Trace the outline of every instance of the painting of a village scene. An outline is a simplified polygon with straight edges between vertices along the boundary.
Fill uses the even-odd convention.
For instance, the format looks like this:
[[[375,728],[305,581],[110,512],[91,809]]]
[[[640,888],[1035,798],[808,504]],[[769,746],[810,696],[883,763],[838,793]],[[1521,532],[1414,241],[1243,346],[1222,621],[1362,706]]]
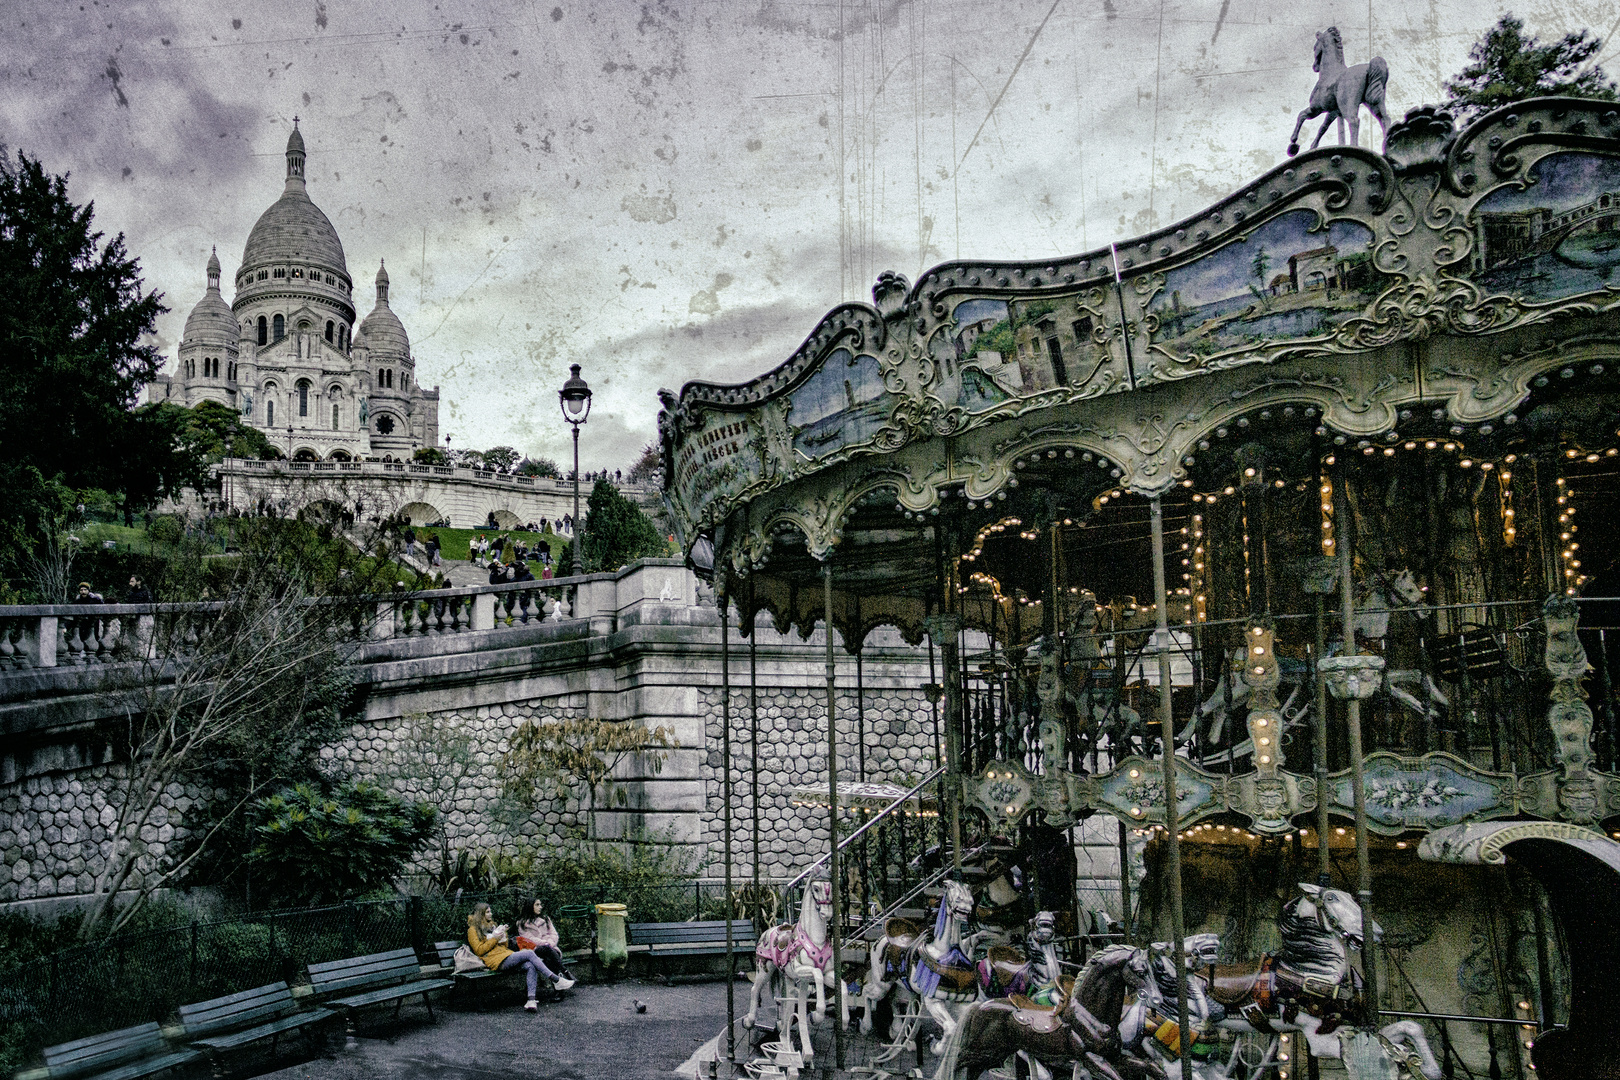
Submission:
[[[1564,152],[1539,161],[1531,170],[1532,184],[1523,190],[1503,189],[1490,193],[1475,207],[1470,219],[1475,241],[1472,253],[1473,278],[1492,292],[1512,294],[1525,299],[1553,299],[1620,286],[1620,280],[1610,277],[1620,262],[1620,159]]]
[[[966,299],[956,306],[952,319],[932,338],[931,351],[939,373],[934,393],[972,413],[985,411],[1003,402],[1063,387],[1085,388],[1109,359],[1108,350],[1094,341],[1097,317],[1072,297],[1010,302],[996,299]]]
[[[892,403],[885,389],[878,360],[871,355],[857,355],[844,347],[832,352],[817,370],[793,392],[787,419],[794,449],[808,459],[821,458],[843,447],[868,441],[882,427],[892,411]]]
[[[1296,210],[1278,216],[1255,229],[1247,237],[1195,262],[1165,273],[1165,285],[1154,297],[1148,310],[1158,318],[1151,340],[1156,348],[1187,363],[1252,345],[1321,336],[1363,308],[1391,282],[1372,265],[1372,231],[1358,223],[1343,220],[1322,224],[1314,211]]]

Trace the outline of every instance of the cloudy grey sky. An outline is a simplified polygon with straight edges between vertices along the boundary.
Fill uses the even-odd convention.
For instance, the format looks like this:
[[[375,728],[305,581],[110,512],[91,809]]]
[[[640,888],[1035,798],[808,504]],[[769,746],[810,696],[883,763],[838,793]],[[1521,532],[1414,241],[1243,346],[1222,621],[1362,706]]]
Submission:
[[[595,0],[229,0],[11,0],[0,41],[0,141],[72,174],[72,196],[95,201],[101,228],[123,233],[173,310],[158,325],[170,355],[188,310],[202,294],[208,248],[217,243],[228,284],[253,221],[279,194],[290,118],[303,117],[311,195],[339,228],[363,314],[379,258],[389,261],[393,305],[411,334],[421,384],[442,386],[441,428],[461,447],[506,443],[561,459],[568,446],[554,391],[577,361],[597,393],[582,445],[586,468],[626,466],[655,432],[656,389],[693,378],[742,379],[780,363],[834,303],[863,297],[884,268],[910,275],[944,258],[1040,258],[1121,240],[1186,215],[1281,160],[1294,116],[1310,93],[1313,32],[1338,24],[1353,64],[1374,51],[1389,61],[1391,114],[1430,100],[1505,5],[1465,0],[1330,3],[1325,0]],[[1544,37],[1587,26],[1606,37],[1620,31],[1613,0],[1528,0],[1510,6]]]

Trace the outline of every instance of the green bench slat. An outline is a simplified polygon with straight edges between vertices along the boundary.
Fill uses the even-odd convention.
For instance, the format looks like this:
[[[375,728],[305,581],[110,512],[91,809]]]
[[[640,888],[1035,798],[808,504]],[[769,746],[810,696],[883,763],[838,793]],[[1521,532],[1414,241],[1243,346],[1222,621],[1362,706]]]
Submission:
[[[273,1021],[240,1031],[198,1039],[191,1039],[192,1045],[204,1047],[213,1050],[223,1050],[247,1045],[251,1043],[283,1032],[333,1020],[337,1014],[330,1012],[310,1012],[287,1015]]]
[[[203,1056],[201,1051],[187,1049],[168,1053],[160,1057],[149,1058],[108,1071],[88,1074],[78,1071],[59,1073],[52,1069],[51,1077],[63,1076],[82,1077],[93,1076],[94,1080],[133,1080],[187,1064]]]
[[[43,1053],[52,1078],[95,1078],[99,1080],[132,1080],[184,1064],[201,1056],[201,1051],[170,1048],[156,1021],[46,1047]]]
[[[263,1023],[298,1010],[298,1005],[285,982],[277,982],[223,997],[178,1007],[179,1017],[189,1037],[204,1036],[222,1028],[245,1027]]]
[[[436,978],[422,978],[409,983],[380,988],[372,991],[322,1003],[328,1008],[343,1009],[353,1009],[368,1005],[410,997],[449,988],[451,984],[448,980]]]

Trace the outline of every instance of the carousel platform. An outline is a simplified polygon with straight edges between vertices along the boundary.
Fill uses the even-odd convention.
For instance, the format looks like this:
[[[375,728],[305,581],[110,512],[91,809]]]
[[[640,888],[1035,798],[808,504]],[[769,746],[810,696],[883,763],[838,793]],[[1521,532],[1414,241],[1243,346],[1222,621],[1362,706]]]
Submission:
[[[830,1016],[812,1029],[813,1058],[806,1065],[794,1056],[782,1056],[774,1009],[762,1009],[759,1023],[752,1030],[743,1028],[739,1017],[735,1030],[736,1063],[728,1063],[724,1025],[711,1043],[695,1056],[690,1080],[709,1078],[790,1078],[796,1073],[803,1080],[871,1080],[886,1077],[933,1077],[938,1070],[939,1058],[930,1052],[929,1044],[938,1031],[930,1025],[922,1025],[922,1037],[898,1053],[875,1035],[862,1035],[856,1020],[845,1034],[845,1059],[843,1068],[836,1066],[835,1025]]]

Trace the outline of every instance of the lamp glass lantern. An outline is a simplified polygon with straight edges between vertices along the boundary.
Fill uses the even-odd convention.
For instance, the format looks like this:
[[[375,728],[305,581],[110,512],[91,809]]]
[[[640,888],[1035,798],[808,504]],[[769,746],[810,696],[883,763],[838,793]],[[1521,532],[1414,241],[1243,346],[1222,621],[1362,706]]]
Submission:
[[[579,506],[579,485],[580,481],[579,460],[579,427],[586,422],[591,405],[592,391],[580,375],[581,365],[573,364],[570,368],[571,374],[559,391],[559,404],[565,420],[573,428],[574,460],[573,476],[574,498],[573,522],[575,562],[576,573],[584,569],[583,546],[584,531]]]

